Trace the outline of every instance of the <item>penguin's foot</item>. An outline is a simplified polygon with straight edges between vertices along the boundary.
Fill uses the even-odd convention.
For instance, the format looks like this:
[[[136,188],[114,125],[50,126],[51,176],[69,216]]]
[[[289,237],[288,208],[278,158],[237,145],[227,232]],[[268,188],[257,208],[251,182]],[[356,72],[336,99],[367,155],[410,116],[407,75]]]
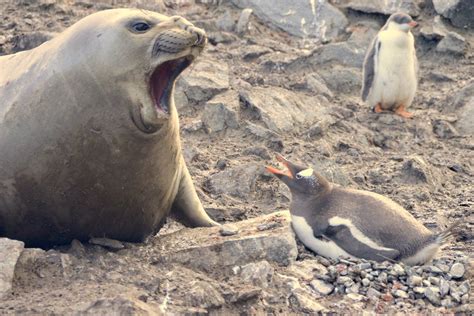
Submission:
[[[373,111],[373,112],[378,113],[380,113],[384,111],[382,108],[380,103],[378,103],[374,106]]]
[[[396,114],[402,117],[407,118],[413,118],[414,115],[411,113],[406,111],[404,105],[400,105],[395,111]]]

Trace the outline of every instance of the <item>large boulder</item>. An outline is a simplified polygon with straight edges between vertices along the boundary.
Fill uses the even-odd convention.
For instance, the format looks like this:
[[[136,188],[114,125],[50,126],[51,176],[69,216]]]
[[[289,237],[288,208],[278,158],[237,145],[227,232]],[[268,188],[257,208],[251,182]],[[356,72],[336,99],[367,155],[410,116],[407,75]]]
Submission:
[[[266,127],[275,132],[285,132],[290,131],[299,126],[306,123],[311,123],[318,118],[323,110],[320,100],[316,98],[309,98],[289,90],[277,87],[255,87],[249,90],[244,90],[240,92],[240,99],[246,109],[253,111],[253,115],[264,123]]]
[[[388,15],[392,14],[396,12],[404,12],[412,16],[418,16],[420,12],[420,9],[417,4],[417,0],[350,0],[345,4],[343,6],[351,9],[368,13],[378,13]]]
[[[344,14],[326,1],[285,1],[263,0],[230,0],[237,6],[241,8],[251,8],[257,17],[275,27],[295,36],[304,38],[308,37],[315,38],[325,41],[333,39],[342,33],[347,25],[348,21]]]
[[[474,28],[474,2],[471,0],[432,0],[436,12],[445,17],[449,19],[454,26],[461,28]]]

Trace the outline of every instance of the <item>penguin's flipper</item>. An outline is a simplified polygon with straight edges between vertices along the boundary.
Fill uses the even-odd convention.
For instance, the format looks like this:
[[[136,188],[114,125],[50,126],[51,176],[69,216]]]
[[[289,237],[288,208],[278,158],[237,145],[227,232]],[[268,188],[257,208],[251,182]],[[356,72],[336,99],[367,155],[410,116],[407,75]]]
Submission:
[[[400,255],[399,251],[395,249],[382,247],[373,247],[364,242],[357,237],[353,235],[349,227],[342,225],[333,226],[329,225],[323,235],[337,244],[341,248],[352,256],[365,259],[379,261],[389,260],[396,261]]]
[[[363,101],[366,101],[370,90],[373,84],[374,79],[375,75],[375,64],[377,55],[381,45],[377,35],[371,43],[364,61],[363,68],[363,83],[362,94],[361,96]]]

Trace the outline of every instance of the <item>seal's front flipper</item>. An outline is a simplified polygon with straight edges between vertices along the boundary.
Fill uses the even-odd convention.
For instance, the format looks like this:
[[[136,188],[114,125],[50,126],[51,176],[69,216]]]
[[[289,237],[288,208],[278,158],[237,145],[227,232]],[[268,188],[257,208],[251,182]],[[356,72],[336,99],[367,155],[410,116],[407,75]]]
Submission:
[[[216,226],[220,224],[210,218],[205,211],[197,195],[195,188],[188,170],[183,161],[183,166],[182,174],[177,194],[172,206],[171,215],[177,219],[180,222],[187,226],[194,227],[201,227]]]

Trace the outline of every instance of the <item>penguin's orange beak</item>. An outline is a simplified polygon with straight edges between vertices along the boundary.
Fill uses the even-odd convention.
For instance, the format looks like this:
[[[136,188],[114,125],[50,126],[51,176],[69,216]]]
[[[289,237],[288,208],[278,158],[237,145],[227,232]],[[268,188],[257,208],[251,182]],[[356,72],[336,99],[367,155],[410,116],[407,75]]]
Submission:
[[[407,24],[411,27],[412,27],[412,28],[417,26],[419,24],[417,22],[413,21]]]
[[[285,169],[283,170],[277,169],[273,167],[269,166],[266,167],[266,170],[271,173],[277,176],[285,176],[290,178],[293,179],[293,176],[290,170],[289,169],[289,164],[287,160],[282,156],[278,154],[277,155],[276,157],[278,161],[280,161],[285,167]]]

